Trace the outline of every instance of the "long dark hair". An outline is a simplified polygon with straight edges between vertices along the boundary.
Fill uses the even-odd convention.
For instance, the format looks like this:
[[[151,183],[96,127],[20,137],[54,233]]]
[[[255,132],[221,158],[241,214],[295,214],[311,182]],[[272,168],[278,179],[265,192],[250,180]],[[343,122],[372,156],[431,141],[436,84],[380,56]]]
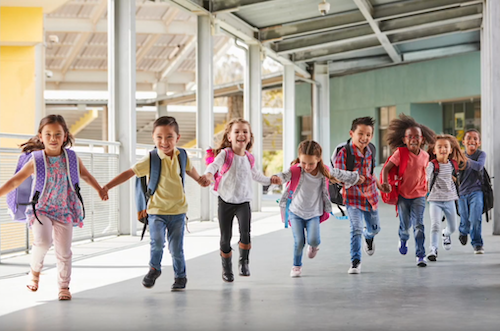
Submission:
[[[402,113],[399,117],[399,119],[394,119],[390,122],[387,133],[387,141],[390,147],[394,150],[400,147],[405,147],[403,140],[406,130],[413,127],[418,128],[421,130],[424,139],[421,147],[427,144],[434,144],[435,140],[435,134],[433,130],[424,125],[417,123],[413,118]]]
[[[74,137],[69,131],[68,127],[64,119],[61,115],[48,115],[41,120],[39,126],[38,130],[38,134],[41,134],[43,129],[46,125],[53,124],[59,124],[63,129],[67,139],[63,142],[62,149],[69,145],[72,146],[74,141]],[[23,153],[29,153],[38,150],[42,150],[46,148],[43,143],[40,139],[38,135],[37,135],[30,139],[26,142],[20,145]]]
[[[292,161],[292,165],[300,163],[300,155],[304,155],[315,156],[320,160],[317,165],[319,172],[329,179],[335,181],[337,180],[331,176],[328,167],[325,166],[322,159],[322,149],[319,143],[312,140],[307,140],[301,142],[298,147],[298,153],[299,157]]]

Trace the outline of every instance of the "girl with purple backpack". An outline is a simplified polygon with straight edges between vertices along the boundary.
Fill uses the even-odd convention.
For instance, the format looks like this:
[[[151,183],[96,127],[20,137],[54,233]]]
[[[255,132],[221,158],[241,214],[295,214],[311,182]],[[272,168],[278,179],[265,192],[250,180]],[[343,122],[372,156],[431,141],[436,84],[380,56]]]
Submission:
[[[211,163],[207,158],[209,164],[202,178],[214,182],[214,189],[218,194],[218,214],[221,237],[220,244],[220,252],[223,270],[222,279],[226,282],[233,282],[234,278],[232,270],[232,255],[231,244],[233,219],[236,215],[238,220],[240,233],[239,248],[240,255],[239,262],[239,276],[250,276],[249,265],[249,252],[251,247],[250,232],[251,215],[250,202],[253,196],[252,179],[264,185],[270,185],[270,179],[262,174],[255,166],[254,156],[249,152],[253,144],[253,136],[249,122],[243,119],[233,119],[226,125],[221,143],[213,152],[215,157]]]
[[[272,183],[290,182],[284,192],[280,202],[280,206],[284,212],[284,223],[290,222],[294,238],[294,251],[293,264],[290,275],[292,277],[300,277],[302,270],[302,255],[307,233],[308,257],[312,259],[316,256],[320,242],[320,223],[328,218],[332,209],[328,191],[328,182],[343,182],[349,186],[357,185],[364,182],[364,177],[355,172],[342,170],[335,168],[330,169],[322,162],[322,148],[316,141],[308,140],[300,143],[298,149],[298,158],[294,160],[289,170],[272,176]]]
[[[75,156],[76,161],[72,164],[70,155],[74,155],[74,151],[64,148],[72,145],[74,139],[69,130],[63,117],[59,115],[49,115],[41,120],[37,135],[21,145],[23,153],[32,155],[30,160],[9,180],[0,189],[0,197],[17,188],[29,177],[45,174],[44,187],[39,191],[41,195],[35,205],[26,207],[26,218],[32,230],[34,239],[32,248],[31,267],[31,279],[27,286],[30,291],[34,292],[38,291],[40,274],[45,256],[54,241],[58,272],[59,300],[71,300],[71,294],[69,290],[72,262],[72,254],[71,247],[73,227],[77,226],[82,227],[84,215],[83,206],[79,194],[79,189],[71,178],[70,173],[77,169],[76,174],[96,190],[103,200],[107,200],[107,195],[96,180],[87,170],[80,159]]]

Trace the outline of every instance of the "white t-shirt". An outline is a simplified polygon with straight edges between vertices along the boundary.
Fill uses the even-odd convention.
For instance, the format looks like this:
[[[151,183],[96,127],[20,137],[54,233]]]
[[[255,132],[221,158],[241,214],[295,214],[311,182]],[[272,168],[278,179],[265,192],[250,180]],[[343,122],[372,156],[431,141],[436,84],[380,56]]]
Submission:
[[[262,174],[255,166],[252,169],[249,159],[246,155],[242,156],[235,154],[230,169],[223,176],[220,181],[217,192],[221,199],[227,203],[240,204],[246,202],[250,202],[253,198],[252,179],[264,185],[270,185],[270,179]],[[214,174],[221,169],[222,165],[224,164],[226,152],[222,150],[208,167],[205,172]]]
[[[326,181],[323,175],[318,171],[316,176],[303,172],[303,176],[302,183],[298,191],[294,192],[294,196],[290,206],[290,211],[305,220],[306,220],[323,215],[323,201],[322,196],[323,192],[322,189],[322,181]]]

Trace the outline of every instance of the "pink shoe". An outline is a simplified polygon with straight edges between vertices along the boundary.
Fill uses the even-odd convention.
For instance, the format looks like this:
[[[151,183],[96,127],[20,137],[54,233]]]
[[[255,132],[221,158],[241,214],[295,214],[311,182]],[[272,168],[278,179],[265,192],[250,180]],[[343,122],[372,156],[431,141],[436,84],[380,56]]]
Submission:
[[[316,256],[319,249],[320,248],[316,247],[309,246],[308,251],[308,257],[311,259],[315,257]]]
[[[293,266],[291,270],[290,276],[293,278],[300,277],[301,275],[301,271],[302,267],[298,266]]]

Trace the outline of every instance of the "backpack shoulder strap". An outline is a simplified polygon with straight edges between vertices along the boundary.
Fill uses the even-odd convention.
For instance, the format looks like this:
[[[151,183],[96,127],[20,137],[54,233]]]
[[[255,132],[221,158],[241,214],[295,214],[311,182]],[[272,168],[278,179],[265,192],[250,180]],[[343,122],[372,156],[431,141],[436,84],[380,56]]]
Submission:
[[[348,139],[346,144],[344,146],[346,150],[346,170],[351,171],[353,171],[355,167],[355,157],[353,153],[351,151],[351,147],[350,145],[351,139]]]
[[[79,165],[78,158],[76,154],[73,150],[69,149],[64,149],[65,157],[66,155],[67,167],[67,171],[70,182],[73,189],[75,190],[78,185],[79,187]]]
[[[228,172],[231,166],[234,158],[234,153],[232,149],[228,147],[224,149],[226,156],[225,154],[225,159],[223,164],[220,170],[219,169],[219,173],[221,176]]]
[[[298,185],[301,175],[301,168],[296,164],[291,167],[290,170],[292,176],[291,177],[290,184],[288,187],[288,191],[296,192],[295,191]]]
[[[155,192],[158,185],[159,180],[161,172],[161,160],[158,154],[158,152],[156,148],[150,151],[150,169],[149,180],[146,193],[148,196],[152,196]]]
[[[404,147],[398,147],[398,150],[400,154],[399,174],[399,177],[402,178],[406,170],[409,159],[409,152],[408,148]]]
[[[450,161],[453,167],[453,174],[456,178],[458,176],[459,170],[458,162],[456,160],[452,159],[450,159]]]
[[[373,174],[376,163],[376,146],[374,144],[370,143],[368,145],[371,151],[372,155],[371,173],[372,174]]]
[[[246,151],[245,152],[246,155],[249,160],[251,167],[252,169],[255,165],[255,158],[250,152]]]
[[[35,176],[33,190],[32,194],[36,195],[38,191],[37,197],[33,196],[32,199],[38,201],[38,198],[42,196],[44,192],[45,188],[46,181],[47,167],[46,161],[45,154],[43,150],[40,150],[32,152],[35,168]]]
[[[182,148],[178,148],[179,152],[178,159],[180,167],[180,174],[182,181],[183,186],[184,186],[185,178],[186,167],[187,161],[187,154],[186,150]]]

